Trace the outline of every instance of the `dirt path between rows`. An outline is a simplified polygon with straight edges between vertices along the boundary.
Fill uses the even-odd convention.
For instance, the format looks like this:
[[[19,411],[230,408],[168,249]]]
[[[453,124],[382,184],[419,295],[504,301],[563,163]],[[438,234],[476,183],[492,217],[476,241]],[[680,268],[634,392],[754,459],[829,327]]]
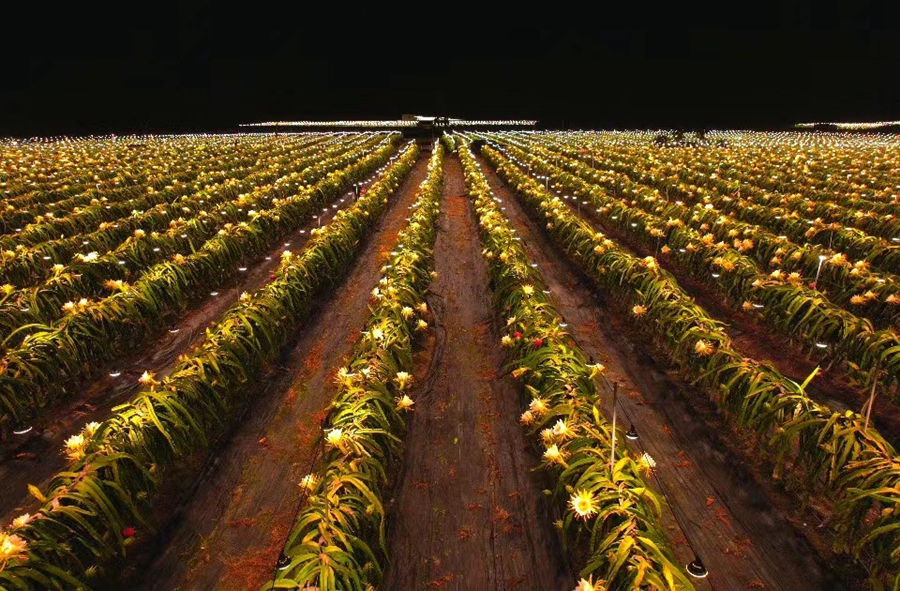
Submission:
[[[453,156],[444,161],[445,184],[443,210],[435,251],[437,278],[429,290],[442,344],[438,346],[434,374],[415,391],[416,405],[405,440],[405,455],[390,511],[389,555],[391,562],[382,588],[394,590],[446,589],[451,590],[532,589],[569,589],[576,583],[562,552],[551,509],[542,491],[550,485],[540,473],[531,470],[541,462],[517,421],[521,410],[519,389],[511,377],[501,377],[504,358],[494,324],[487,266],[483,259],[471,203],[466,194],[460,162]]]
[[[773,503],[743,459],[734,455],[721,437],[729,435],[725,426],[716,420],[705,397],[679,381],[656,360],[624,319],[622,311],[601,297],[577,268],[570,264],[526,214],[523,207],[484,161],[483,167],[495,195],[503,199],[505,210],[549,285],[553,299],[573,335],[588,354],[608,367],[607,377],[619,382],[619,420],[625,423],[634,422],[640,439],[628,448],[640,452],[646,451],[656,460],[658,480],[650,483],[667,495],[668,505],[662,520],[677,556],[684,564],[693,558],[692,546],[710,571],[708,579],[696,582],[699,589],[843,589],[818,554]],[[608,418],[612,416],[611,396],[603,396],[603,411]]]
[[[104,365],[100,377],[86,384],[81,395],[63,401],[35,420],[34,429],[27,437],[10,439],[0,443],[0,516],[13,517],[35,502],[27,491],[27,484],[44,485],[68,464],[63,452],[64,440],[81,430],[87,422],[104,420],[110,416],[112,408],[128,401],[140,390],[139,378],[145,370],[155,372],[159,380],[172,372],[179,356],[193,350],[205,337],[205,330],[236,302],[244,291],[252,293],[270,281],[272,272],[280,266],[280,253],[287,249],[297,253],[306,244],[311,229],[328,223],[337,211],[352,204],[353,198],[352,194],[343,196],[318,213],[320,220],[313,220],[290,235],[266,255],[245,263],[246,271],[238,271],[229,283],[216,289],[217,296],[208,295],[196,301],[181,315],[173,318],[173,324],[137,351]],[[111,377],[110,373],[121,373],[116,377]]]
[[[256,399],[227,440],[204,465],[200,477],[185,474],[177,491],[182,503],[157,539],[156,556],[141,560],[145,567],[126,586],[145,589],[236,590],[257,589],[272,577],[273,567],[293,521],[300,497],[299,479],[310,471],[325,411],[335,393],[334,374],[351,350],[368,316],[370,292],[379,279],[386,254],[393,248],[404,225],[417,188],[427,174],[427,154],[422,155],[394,197],[390,208],[335,291],[325,296],[308,322],[297,330],[298,339],[284,350],[279,365],[257,385]],[[194,481],[190,491],[183,485]]]

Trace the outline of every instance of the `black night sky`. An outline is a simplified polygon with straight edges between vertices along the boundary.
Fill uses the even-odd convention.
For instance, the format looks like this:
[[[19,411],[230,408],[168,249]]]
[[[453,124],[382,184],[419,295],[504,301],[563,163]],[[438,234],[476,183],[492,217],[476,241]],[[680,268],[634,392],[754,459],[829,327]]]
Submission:
[[[96,133],[230,131],[239,123],[276,119],[349,119],[398,118],[403,112],[469,118],[537,118],[543,126],[608,128],[661,127],[773,128],[801,121],[900,120],[900,35],[895,31],[871,29],[872,21],[848,13],[838,16],[839,30],[819,31],[813,18],[792,19],[802,29],[757,31],[680,28],[677,32],[595,31],[588,33],[510,30],[467,36],[420,36],[352,34],[340,39],[312,35],[301,27],[285,31],[256,27],[239,31],[216,21],[215,11],[181,7],[179,29],[164,29],[152,17],[111,37],[87,35],[65,49],[16,53],[4,61],[4,83],[0,88],[0,137]]]

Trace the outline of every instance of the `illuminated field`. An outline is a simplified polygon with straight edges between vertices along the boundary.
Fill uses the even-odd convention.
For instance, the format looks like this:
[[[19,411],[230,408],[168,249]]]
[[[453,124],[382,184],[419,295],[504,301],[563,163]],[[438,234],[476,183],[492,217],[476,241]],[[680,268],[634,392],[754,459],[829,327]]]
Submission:
[[[514,131],[536,121],[422,118],[391,121],[281,121],[246,125],[280,133],[0,141],[0,509],[0,588],[299,589],[740,589],[890,588],[900,583],[900,466],[895,449],[900,431],[900,145],[897,135],[844,133]]]

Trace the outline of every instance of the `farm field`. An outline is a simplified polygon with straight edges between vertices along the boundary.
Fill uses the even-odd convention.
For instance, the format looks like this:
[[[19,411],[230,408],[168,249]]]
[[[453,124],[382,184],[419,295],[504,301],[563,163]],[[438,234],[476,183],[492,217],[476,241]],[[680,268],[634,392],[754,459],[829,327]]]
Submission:
[[[718,132],[685,139],[659,132],[451,131],[427,140],[374,130],[312,133],[112,137],[0,142],[0,583],[3,589],[708,589],[897,589],[900,578],[900,138],[891,134]]]

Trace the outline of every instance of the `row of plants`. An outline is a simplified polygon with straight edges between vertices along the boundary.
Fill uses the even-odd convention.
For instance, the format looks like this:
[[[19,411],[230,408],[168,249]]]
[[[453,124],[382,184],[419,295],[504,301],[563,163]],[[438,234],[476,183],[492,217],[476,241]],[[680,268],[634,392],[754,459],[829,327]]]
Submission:
[[[34,488],[32,492],[42,504],[36,514],[19,517],[3,535],[16,537],[15,550],[0,567],[0,586],[19,589],[90,587],[93,581],[115,572],[115,559],[123,560],[129,545],[152,527],[149,521],[159,483],[167,467],[181,457],[207,446],[239,416],[239,411],[256,393],[255,383],[267,362],[274,359],[327,288],[340,279],[361,249],[361,239],[372,230],[389,205],[389,198],[408,174],[419,152],[412,143],[356,203],[338,213],[328,225],[316,231],[304,251],[296,256],[285,250],[278,277],[251,295],[243,296],[208,332],[206,338],[192,354],[182,357],[170,376],[159,382],[149,375],[143,379],[144,389],[101,424],[92,423],[67,441],[66,450],[71,464],[52,480],[46,493]],[[388,144],[347,170],[332,174],[328,182],[345,189],[358,173],[373,170],[385,161],[394,148]]]
[[[318,469],[301,480],[304,496],[274,573],[274,584],[265,588],[302,588],[364,590],[380,585],[386,559],[384,493],[389,466],[402,457],[402,438],[406,427],[402,416],[415,405],[409,394],[412,385],[413,353],[417,337],[428,329],[426,295],[432,277],[433,256],[443,185],[442,170],[443,148],[437,143],[429,162],[427,176],[420,186],[407,223],[373,293],[374,302],[361,339],[356,344],[346,364],[338,372],[338,390],[323,423],[323,450]]]
[[[875,141],[843,142],[816,146],[790,138],[785,141],[762,141],[744,136],[737,146],[717,146],[713,150],[669,149],[664,160],[668,169],[686,166],[699,173],[718,179],[740,183],[764,200],[772,198],[774,193],[788,204],[794,204],[811,212],[829,212],[852,213],[857,223],[865,219],[891,221],[891,217],[883,218],[879,215],[896,213],[898,183],[900,179],[896,174],[878,176],[878,168],[884,173],[895,173],[896,159],[893,148]],[[604,143],[602,134],[582,134],[575,140],[583,145],[600,146]],[[854,225],[854,219],[848,219],[848,225]]]
[[[249,165],[270,151],[271,145],[262,142],[237,146],[224,146],[216,152],[203,152],[198,159],[193,152],[186,150],[180,153],[163,153],[163,157],[167,158],[165,174],[155,175],[141,174],[136,177],[129,177],[125,186],[105,188],[92,185],[81,193],[50,203],[22,203],[17,200],[8,200],[0,214],[0,233],[7,234],[22,228],[24,236],[29,234],[29,225],[36,225],[58,218],[72,216],[85,207],[100,202],[111,205],[124,200],[137,198],[151,190],[160,191],[169,186],[191,182],[214,171],[227,171],[231,168]],[[146,161],[118,162],[119,169],[124,171],[146,166]]]
[[[777,235],[758,225],[739,221],[714,207],[712,203],[695,203],[689,207],[683,202],[664,199],[659,190],[633,180],[625,174],[609,170],[598,170],[577,159],[556,154],[556,165],[600,188],[672,223],[677,220],[694,229],[714,235],[719,240],[733,245],[771,271],[779,269],[787,276],[796,273],[810,281],[810,287],[818,290],[830,300],[871,320],[881,329],[900,323],[900,275],[876,272],[864,261],[851,262],[846,256],[820,245],[793,242],[783,235]],[[547,162],[555,156],[537,142],[529,141],[511,135],[494,137],[532,153]]]
[[[742,253],[744,241],[735,239],[736,247],[723,241],[716,242],[713,234],[704,234],[687,226],[676,217],[658,216],[634,206],[630,202],[613,197],[582,179],[591,175],[587,170],[572,174],[511,146],[509,151],[522,159],[522,164],[550,177],[557,188],[587,202],[595,216],[607,227],[614,227],[649,249],[657,247],[662,256],[672,261],[696,278],[720,292],[748,313],[761,315],[772,328],[804,344],[808,352],[826,354],[829,360],[847,361],[850,377],[863,385],[878,383],[884,392],[896,397],[900,392],[900,339],[893,330],[875,331],[870,322],[830,302],[818,291],[807,286],[799,273],[793,277],[779,270],[768,274],[760,273],[754,261]]]
[[[311,166],[325,158],[341,155],[353,149],[362,150],[370,148],[383,138],[373,137],[367,141],[342,144],[331,149],[310,148],[311,153],[303,157],[302,153],[289,154],[284,161],[263,169],[239,181],[235,179],[200,192],[173,205],[147,212],[132,224],[121,224],[129,233],[122,243],[101,255],[97,251],[76,255],[71,265],[54,265],[53,276],[42,284],[35,287],[6,292],[0,301],[0,338],[5,339],[4,348],[15,347],[27,334],[28,328],[22,325],[31,324],[33,329],[52,322],[64,315],[64,303],[121,291],[158,263],[179,254],[185,256],[195,252],[220,231],[249,220],[274,206],[301,186],[318,180],[329,171]],[[92,244],[106,244],[108,236],[96,237]],[[14,329],[16,333],[14,339],[7,338]],[[194,216],[185,221],[183,215]]]
[[[386,161],[395,150],[396,134],[383,139],[382,145],[367,149],[357,149],[319,162],[303,174],[325,177],[313,186],[296,188],[295,194],[281,199],[277,205],[259,213],[250,220],[224,228],[195,252],[187,256],[177,254],[170,260],[154,266],[137,281],[114,294],[97,302],[83,301],[66,303],[66,316],[52,326],[36,327],[16,348],[7,350],[0,364],[0,423],[18,429],[42,408],[78,385],[78,379],[95,372],[98,364],[143,344],[152,332],[162,328],[171,315],[239,273],[240,266],[269,251],[288,234],[296,230],[323,206],[338,198],[348,185]]]
[[[158,142],[141,150],[133,150],[121,144],[99,141],[37,143],[28,145],[6,146],[0,166],[0,189],[8,206],[6,212],[19,210],[43,213],[64,207],[67,200],[86,193],[96,196],[114,197],[117,193],[102,193],[101,189],[108,191],[133,185],[146,184],[160,178],[170,170],[170,165],[183,162],[195,156],[191,140],[184,139],[180,141]],[[189,178],[190,171],[180,170],[170,180]],[[233,151],[226,142],[220,142],[219,149],[226,153]],[[148,161],[164,163],[158,168],[147,165]]]
[[[652,166],[653,172],[638,172],[644,167],[640,156],[633,154],[623,155],[614,150],[606,149],[597,153],[582,153],[572,150],[566,154],[588,162],[593,158],[601,167],[625,173],[635,180],[649,184],[669,196],[693,203],[700,201],[713,203],[719,209],[732,214],[738,219],[765,227],[772,231],[788,236],[792,241],[800,243],[809,242],[839,249],[847,256],[863,260],[886,273],[895,273],[900,267],[900,243],[869,235],[859,229],[847,227],[835,222],[827,224],[820,219],[807,219],[795,211],[786,211],[778,207],[761,206],[749,197],[741,196],[748,191],[746,185],[701,175],[684,166],[668,176],[658,167]]]
[[[0,250],[7,251],[19,246],[32,246],[62,235],[67,236],[92,231],[102,222],[110,222],[128,215],[134,210],[143,210],[165,201],[171,201],[185,194],[201,174],[206,174],[204,166],[212,168],[204,161],[197,169],[183,162],[184,169],[174,173],[161,191],[140,185],[131,185],[114,188],[108,191],[100,188],[96,189],[83,206],[75,206],[70,210],[49,211],[23,227],[13,229],[14,233],[0,236]],[[224,166],[243,166],[256,161],[256,155],[236,154],[234,164],[222,161]],[[214,173],[228,172],[225,168]],[[218,160],[214,157],[209,157],[214,163]],[[75,197],[75,201],[83,198]]]
[[[622,250],[614,241],[593,229],[555,196],[492,147],[485,147],[482,151],[508,185],[516,191],[535,218],[542,220],[555,244],[602,289],[631,311],[634,320],[686,376],[705,388],[731,425],[754,432],[759,452],[775,464],[775,475],[784,475],[808,495],[817,493],[830,501],[831,511],[828,522],[835,534],[835,550],[852,554],[866,564],[876,585],[886,580],[899,585],[900,528],[894,513],[900,504],[900,463],[892,446],[874,429],[867,426],[865,417],[852,411],[836,412],[810,399],[804,392],[804,386],[785,378],[769,364],[746,358],[734,349],[721,323],[713,319],[687,295],[670,274],[661,269],[653,257],[638,258]]]
[[[260,172],[263,160],[254,156],[249,156],[239,162],[234,162],[232,168],[201,172],[194,181],[175,186],[169,185],[158,191],[149,187],[139,187],[135,190],[151,199],[156,203],[147,209],[139,208],[143,199],[132,199],[120,204],[118,212],[128,211],[127,215],[110,220],[100,221],[94,229],[79,233],[63,234],[29,245],[29,241],[18,241],[19,235],[11,236],[10,240],[16,241],[14,246],[3,251],[0,281],[22,287],[34,285],[52,273],[55,265],[67,262],[81,251],[85,253],[110,250],[137,229],[152,230],[160,228],[144,227],[150,220],[156,219],[162,224],[173,218],[184,214],[185,201],[200,192],[216,193],[214,186]],[[268,156],[273,164],[289,164],[300,153],[307,155],[316,151],[317,145],[296,147],[287,146]],[[96,199],[96,205],[104,212],[112,212],[113,208],[106,210],[106,202]],[[169,216],[166,220],[159,217],[159,212],[166,212]],[[65,218],[54,221],[65,223]]]
[[[828,172],[829,178],[816,178],[803,174],[793,174],[775,161],[768,163],[777,172],[771,175],[751,175],[744,169],[745,163],[739,160],[726,167],[717,164],[714,158],[707,157],[695,160],[690,167],[696,171],[726,181],[738,183],[754,196],[755,201],[763,205],[777,206],[809,216],[817,217],[855,227],[869,234],[889,239],[900,234],[900,220],[896,215],[896,203],[878,201],[873,192],[872,197],[864,197],[867,186],[845,182],[838,176],[837,180]],[[841,169],[830,169],[836,174],[840,174]]]
[[[76,195],[99,185],[103,188],[152,183],[166,174],[170,162],[178,162],[185,158],[199,161],[209,154],[244,149],[255,144],[261,145],[294,140],[299,134],[273,138],[271,134],[252,134],[226,135],[161,136],[133,136],[129,138],[88,138],[27,142],[10,141],[0,143],[0,189],[6,199],[17,205],[42,200],[47,203]],[[311,137],[318,134],[302,134]]]
[[[588,558],[579,575],[596,589],[694,589],[683,570],[675,560],[660,524],[661,500],[642,479],[649,469],[646,459],[633,459],[621,444],[624,435],[618,433],[615,464],[611,466],[612,427],[598,409],[600,395],[594,379],[604,370],[599,364],[589,364],[585,353],[571,338],[546,293],[547,288],[538,272],[532,268],[524,250],[466,143],[460,142],[458,152],[462,161],[469,195],[474,201],[485,257],[489,263],[495,308],[507,318],[501,345],[508,350],[510,373],[522,382],[531,399],[519,420],[543,450],[544,467],[557,481],[553,497],[565,515],[562,528],[572,542],[584,548]]]

